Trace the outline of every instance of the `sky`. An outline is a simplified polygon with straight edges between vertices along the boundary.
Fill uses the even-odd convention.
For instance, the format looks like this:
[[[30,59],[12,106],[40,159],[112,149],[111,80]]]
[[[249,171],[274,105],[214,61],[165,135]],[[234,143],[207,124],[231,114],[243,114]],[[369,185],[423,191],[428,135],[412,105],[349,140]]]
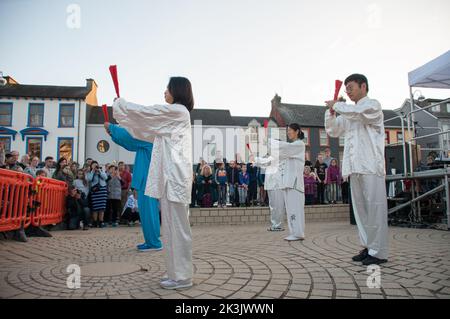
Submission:
[[[164,102],[163,93],[171,76],[185,76],[191,80],[197,108],[229,109],[234,116],[268,116],[271,109],[271,100],[277,92],[285,103],[324,105],[324,101],[333,97],[335,79],[343,79],[353,73],[364,73],[369,79],[370,97],[377,98],[385,109],[398,108],[409,95],[407,73],[450,49],[450,0],[343,0],[339,1],[321,0],[308,1],[302,0],[127,0],[0,0],[0,71],[15,78],[20,84],[84,86],[86,78],[93,78],[99,86],[98,95],[99,103],[111,104],[115,94],[108,68],[112,63],[118,65],[121,96],[130,101],[143,104],[156,104]],[[450,96],[449,90],[420,89],[416,96],[423,95],[428,98],[446,98]]]

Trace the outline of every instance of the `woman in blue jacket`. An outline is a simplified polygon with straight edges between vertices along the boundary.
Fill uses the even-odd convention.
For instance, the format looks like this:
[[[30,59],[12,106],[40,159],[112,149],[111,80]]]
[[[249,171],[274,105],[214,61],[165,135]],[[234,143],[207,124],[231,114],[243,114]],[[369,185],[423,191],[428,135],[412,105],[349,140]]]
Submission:
[[[129,151],[136,153],[131,187],[137,190],[138,196],[138,201],[140,217],[145,243],[137,246],[139,251],[162,250],[162,245],[160,238],[160,228],[159,205],[158,200],[144,195],[151,158],[153,144],[149,142],[139,140],[132,137],[125,128],[109,123],[105,123],[105,129],[111,137],[114,142]]]

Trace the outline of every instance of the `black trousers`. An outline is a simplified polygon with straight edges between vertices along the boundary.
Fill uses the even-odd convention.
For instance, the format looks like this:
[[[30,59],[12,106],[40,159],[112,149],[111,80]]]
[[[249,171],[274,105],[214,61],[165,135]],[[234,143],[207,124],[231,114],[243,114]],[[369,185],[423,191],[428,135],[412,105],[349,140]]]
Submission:
[[[317,185],[318,199],[318,203],[320,204],[324,204],[325,200],[324,196],[325,194],[325,184],[323,183],[318,183]]]
[[[108,217],[109,217],[108,220],[113,223],[117,222],[120,215],[121,209],[121,200],[119,199],[108,199],[109,206]]]

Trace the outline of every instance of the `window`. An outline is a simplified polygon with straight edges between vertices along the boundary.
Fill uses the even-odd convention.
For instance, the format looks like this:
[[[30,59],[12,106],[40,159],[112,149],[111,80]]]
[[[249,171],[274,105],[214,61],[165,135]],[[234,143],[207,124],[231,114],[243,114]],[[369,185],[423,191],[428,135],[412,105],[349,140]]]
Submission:
[[[37,157],[41,160],[42,160],[42,148],[43,138],[41,137],[27,137],[26,148],[26,152],[30,157],[31,158],[36,156]]]
[[[401,132],[397,132],[397,142],[402,143],[403,141],[403,133]]]
[[[303,143],[304,141],[305,145],[310,145],[310,129],[308,128],[302,128],[302,132],[304,133],[304,138]]]
[[[73,104],[60,104],[59,117],[59,127],[74,127],[74,117],[75,105]]]
[[[6,153],[7,152],[11,151],[11,138],[9,137],[0,137],[0,145],[3,145],[3,147]]]
[[[339,139],[339,145],[340,147],[344,147],[345,145],[345,136],[340,136]]]
[[[28,127],[43,127],[44,115],[44,104],[40,103],[31,103],[29,104],[28,115]]]
[[[97,145],[97,149],[100,153],[104,153],[108,152],[108,151],[110,147],[109,143],[105,140],[100,140],[102,141],[99,141]]]
[[[389,131],[385,131],[385,145],[389,145],[390,143],[390,138]]]
[[[446,107],[447,113],[450,113],[450,103],[446,103]]]
[[[13,104],[11,103],[0,103],[0,126],[12,126],[12,110]]]
[[[344,154],[344,152],[343,151],[339,151],[339,160],[338,158],[341,169],[342,167],[343,160]]]
[[[68,160],[66,161],[71,161],[73,158],[73,138],[58,138],[58,147],[57,152],[58,159],[62,157],[66,158]]]
[[[320,146],[329,146],[329,138],[327,134],[325,129],[321,129],[319,130],[320,138]]]
[[[437,105],[433,107],[431,109],[432,112],[440,112],[440,105]]]
[[[250,127],[248,131],[249,132],[250,142],[256,142],[257,144],[258,140],[258,128],[256,127]]]

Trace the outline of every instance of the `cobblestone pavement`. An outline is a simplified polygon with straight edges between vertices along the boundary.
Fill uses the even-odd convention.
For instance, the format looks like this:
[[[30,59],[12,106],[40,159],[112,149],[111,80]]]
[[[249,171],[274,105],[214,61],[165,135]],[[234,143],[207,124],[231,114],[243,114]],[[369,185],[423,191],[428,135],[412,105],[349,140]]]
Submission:
[[[351,260],[352,256],[359,251],[356,228],[345,223],[308,223],[306,238],[303,242],[287,242],[282,239],[288,232],[267,232],[264,225],[193,227],[195,276],[193,289],[170,291],[159,288],[159,280],[164,272],[163,252],[139,253],[135,247],[143,238],[139,227],[123,227],[70,232],[66,231],[52,232],[54,238],[32,238],[26,243],[0,240],[0,298],[445,298],[450,299],[450,232],[445,231],[398,228],[390,228],[390,244],[391,256],[389,262],[381,266],[381,288],[367,288],[367,281],[369,274],[367,268]],[[67,267],[71,264],[78,264],[81,268],[81,289],[71,289],[67,288]]]

